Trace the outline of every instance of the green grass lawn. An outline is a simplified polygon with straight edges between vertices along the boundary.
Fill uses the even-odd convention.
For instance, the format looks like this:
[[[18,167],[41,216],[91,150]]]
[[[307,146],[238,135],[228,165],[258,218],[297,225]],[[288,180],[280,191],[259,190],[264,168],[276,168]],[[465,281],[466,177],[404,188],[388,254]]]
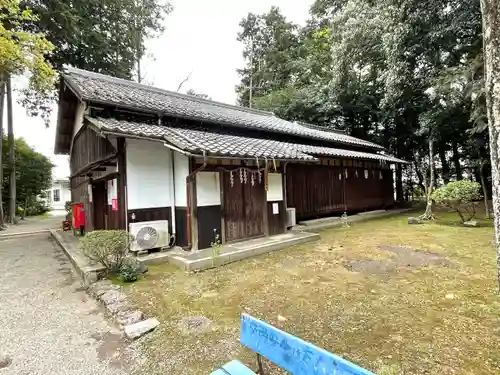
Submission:
[[[247,312],[272,324],[356,363],[379,374],[500,374],[500,299],[497,291],[493,229],[489,221],[481,221],[482,228],[464,228],[456,223],[457,215],[438,213],[439,221],[422,225],[408,225],[405,215],[356,224],[349,228],[338,228],[323,232],[319,242],[299,246],[196,274],[188,274],[169,265],[153,266],[143,279],[127,288],[132,299],[148,314],[157,317],[163,324],[139,344],[147,359],[143,370],[149,374],[207,374],[228,360],[237,358],[255,368],[255,356],[238,344],[241,312]],[[183,318],[204,316],[212,321],[210,325],[186,330]],[[269,366],[270,374],[279,373],[278,369]]]

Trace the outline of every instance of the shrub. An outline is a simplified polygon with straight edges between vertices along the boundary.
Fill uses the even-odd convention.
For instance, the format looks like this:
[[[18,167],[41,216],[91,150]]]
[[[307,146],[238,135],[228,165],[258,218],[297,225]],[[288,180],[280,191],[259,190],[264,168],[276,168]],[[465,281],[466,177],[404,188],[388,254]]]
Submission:
[[[139,275],[141,274],[141,265],[138,260],[128,258],[124,262],[120,268],[120,272],[119,276],[122,281],[125,282],[133,282],[137,280]]]
[[[81,243],[84,254],[90,259],[98,262],[104,265],[109,272],[119,272],[124,260],[127,255],[132,238],[125,230],[97,230],[88,233],[81,239]]]
[[[475,215],[478,202],[482,197],[481,190],[481,186],[479,183],[467,180],[461,180],[448,183],[448,184],[439,188],[433,192],[432,199],[436,201],[436,203],[444,205],[453,209],[457,212],[460,217],[462,223],[471,220]]]
[[[65,210],[67,213],[71,213],[72,211],[72,202],[70,201],[66,201],[65,204]]]

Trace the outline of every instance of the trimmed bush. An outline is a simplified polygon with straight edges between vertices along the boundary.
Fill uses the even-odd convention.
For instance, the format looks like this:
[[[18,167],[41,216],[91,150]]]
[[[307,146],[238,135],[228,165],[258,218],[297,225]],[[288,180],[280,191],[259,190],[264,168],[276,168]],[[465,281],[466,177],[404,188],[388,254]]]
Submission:
[[[118,273],[120,270],[128,253],[129,247],[132,237],[125,230],[98,230],[87,233],[81,240],[81,243],[84,254],[90,259],[98,262],[105,266],[108,271]]]
[[[482,198],[481,190],[481,186],[479,183],[468,180],[461,180],[448,183],[447,185],[441,187],[434,191],[431,197],[436,203],[449,207],[455,210],[460,217],[462,223],[470,220],[476,215],[476,208],[479,202]]]

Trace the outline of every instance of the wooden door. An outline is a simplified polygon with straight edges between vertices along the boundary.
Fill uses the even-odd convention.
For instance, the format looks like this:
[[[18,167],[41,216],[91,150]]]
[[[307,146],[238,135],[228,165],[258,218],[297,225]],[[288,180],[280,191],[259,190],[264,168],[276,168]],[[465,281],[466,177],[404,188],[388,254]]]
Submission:
[[[225,235],[226,241],[232,241],[259,236],[264,234],[264,213],[265,193],[263,181],[259,182],[258,178],[254,178],[254,184],[251,183],[251,178],[247,172],[246,182],[240,178],[239,172],[234,171],[232,179],[229,172],[223,172],[223,197],[225,225]]]
[[[92,185],[92,203],[93,207],[94,227],[95,230],[99,230],[106,229],[106,224],[107,202],[107,194],[106,187],[104,182],[100,182]]]

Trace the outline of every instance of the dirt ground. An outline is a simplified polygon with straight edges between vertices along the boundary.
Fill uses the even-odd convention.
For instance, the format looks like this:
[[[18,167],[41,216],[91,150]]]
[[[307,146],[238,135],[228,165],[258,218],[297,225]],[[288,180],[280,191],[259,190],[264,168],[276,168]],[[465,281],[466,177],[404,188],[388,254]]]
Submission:
[[[480,228],[466,228],[457,224],[455,214],[440,213],[438,222],[420,225],[408,225],[406,215],[355,224],[349,228],[338,228],[323,232],[319,242],[299,246],[196,274],[188,274],[169,265],[153,266],[144,279],[126,288],[133,299],[146,312],[159,318],[163,325],[140,343],[141,350],[147,359],[141,371],[148,374],[206,374],[229,360],[237,358],[255,368],[255,355],[238,344],[241,312],[246,312],[341,356],[379,374],[500,374],[500,302],[496,282],[495,253],[491,223],[485,220]],[[280,371],[266,363],[272,375]]]

